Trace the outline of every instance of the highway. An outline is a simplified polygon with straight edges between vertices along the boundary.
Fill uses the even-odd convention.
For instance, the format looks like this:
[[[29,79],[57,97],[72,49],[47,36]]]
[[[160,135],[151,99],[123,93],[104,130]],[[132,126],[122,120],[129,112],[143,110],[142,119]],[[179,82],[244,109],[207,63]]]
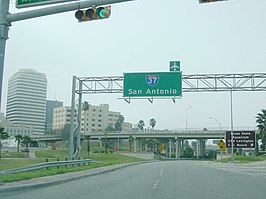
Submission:
[[[239,167],[237,166],[232,167],[228,164],[224,165],[211,163],[206,161],[162,161],[146,163],[128,167],[111,172],[99,175],[72,181],[53,186],[36,188],[32,189],[27,189],[23,191],[13,191],[0,193],[0,199],[63,199],[153,199],[171,199],[186,198],[190,199],[194,198],[199,199],[203,198],[218,199],[246,199],[251,198],[264,199],[266,195],[265,182],[266,184],[266,165],[250,166],[239,166],[242,169],[231,169]]]

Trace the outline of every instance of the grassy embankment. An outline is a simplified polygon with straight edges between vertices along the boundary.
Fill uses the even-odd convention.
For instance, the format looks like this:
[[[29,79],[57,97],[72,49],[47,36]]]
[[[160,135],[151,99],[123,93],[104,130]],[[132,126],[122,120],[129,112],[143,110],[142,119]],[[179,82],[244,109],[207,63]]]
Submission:
[[[144,161],[142,159],[130,157],[119,154],[111,153],[107,154],[103,153],[93,153],[90,158],[97,161],[102,162],[102,164],[90,164],[82,165],[79,167],[72,167],[64,168],[66,167],[44,169],[36,171],[20,173],[16,174],[0,175],[0,182],[8,182],[17,181],[46,176],[78,171],[91,169],[93,168],[111,165],[124,163]],[[60,161],[65,160],[68,154],[67,150],[45,150],[41,151],[36,151],[36,159],[23,158],[9,159],[2,159],[0,163],[0,171],[5,170],[27,166],[34,164],[42,163],[46,161],[45,159],[48,159],[48,161],[56,161],[59,159]],[[85,151],[81,151],[81,159],[87,156]],[[15,154],[10,152],[8,156],[11,157],[17,157]],[[27,156],[25,153],[23,157]]]
[[[266,155],[261,155],[259,156],[235,156],[234,161],[234,163],[247,163],[252,162],[265,161],[266,159]],[[227,163],[231,161],[230,157],[228,158],[226,158],[218,161],[216,162]]]

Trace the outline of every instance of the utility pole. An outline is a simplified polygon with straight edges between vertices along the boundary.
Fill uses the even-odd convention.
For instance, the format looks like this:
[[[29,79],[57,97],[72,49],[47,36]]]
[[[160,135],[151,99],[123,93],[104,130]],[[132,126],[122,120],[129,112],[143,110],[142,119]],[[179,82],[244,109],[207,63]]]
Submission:
[[[11,25],[12,24],[7,21],[7,17],[9,9],[10,0],[0,0],[0,110],[1,112],[2,98],[2,87],[3,81],[4,63],[5,53],[6,41],[8,38],[8,32],[9,28]]]

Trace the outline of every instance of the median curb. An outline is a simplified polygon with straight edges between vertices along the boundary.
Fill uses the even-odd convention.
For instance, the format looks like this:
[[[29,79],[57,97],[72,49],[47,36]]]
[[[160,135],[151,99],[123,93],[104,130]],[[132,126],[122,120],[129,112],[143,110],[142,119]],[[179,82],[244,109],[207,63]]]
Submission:
[[[44,187],[61,184],[67,182],[80,179],[82,178],[94,176],[110,172],[127,167],[145,163],[154,162],[152,161],[145,161],[141,162],[127,163],[102,167],[98,167],[98,168],[81,171],[75,172],[71,172],[63,174],[59,174],[50,176],[46,176],[37,178],[35,178],[28,180],[19,181],[7,183],[0,183],[0,193],[11,191],[18,191],[31,189],[36,188]]]

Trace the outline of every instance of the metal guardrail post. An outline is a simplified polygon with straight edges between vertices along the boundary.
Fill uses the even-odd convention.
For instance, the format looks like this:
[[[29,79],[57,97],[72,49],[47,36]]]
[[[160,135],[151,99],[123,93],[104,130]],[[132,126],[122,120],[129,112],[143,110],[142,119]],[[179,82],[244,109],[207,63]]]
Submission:
[[[99,164],[102,163],[94,160],[88,159],[84,159],[86,160],[81,160],[65,161],[61,161],[49,162],[37,164],[26,167],[19,168],[2,171],[0,171],[0,175],[10,174],[14,174],[18,173],[27,172],[38,170],[45,168],[54,167],[64,166],[66,167],[68,165],[77,165],[82,163],[86,163],[86,162]]]

